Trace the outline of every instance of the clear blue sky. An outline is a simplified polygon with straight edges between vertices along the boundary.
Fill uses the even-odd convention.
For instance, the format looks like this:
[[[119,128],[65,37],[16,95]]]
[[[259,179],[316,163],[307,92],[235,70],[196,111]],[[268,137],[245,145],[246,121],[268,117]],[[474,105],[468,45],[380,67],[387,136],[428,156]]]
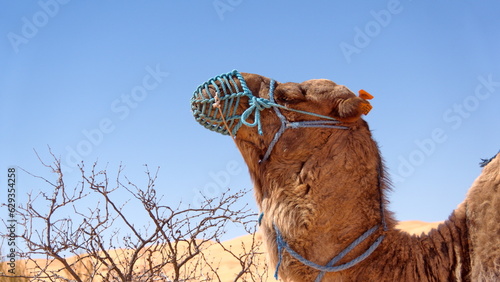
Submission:
[[[69,180],[77,178],[75,163],[82,161],[88,165],[97,160],[112,173],[121,163],[125,165],[124,173],[139,185],[146,183],[143,164],[160,168],[157,190],[165,195],[165,204],[196,203],[198,190],[217,196],[228,186],[235,189],[252,187],[245,165],[230,138],[203,129],[191,117],[189,99],[198,85],[213,76],[233,69],[261,74],[283,82],[290,81],[299,82],[314,78],[328,78],[353,90],[365,89],[374,95],[373,109],[366,118],[379,145],[394,183],[394,192],[390,193],[391,207],[399,220],[439,221],[445,219],[464,198],[467,190],[480,172],[478,162],[495,154],[500,148],[499,112],[500,100],[500,4],[496,1],[440,1],[430,4],[423,1],[269,1],[222,0],[210,1],[94,1],[43,0],[39,1],[4,1],[0,10],[0,131],[0,169],[5,177],[8,165],[16,165],[34,173],[49,176],[48,171],[39,163],[34,150],[49,162],[48,146],[61,158]],[[25,174],[20,174],[19,201],[25,201],[27,191],[51,188]],[[244,199],[255,208],[252,193]],[[1,176],[0,183],[5,189],[6,179]],[[0,197],[7,198],[2,187]]]

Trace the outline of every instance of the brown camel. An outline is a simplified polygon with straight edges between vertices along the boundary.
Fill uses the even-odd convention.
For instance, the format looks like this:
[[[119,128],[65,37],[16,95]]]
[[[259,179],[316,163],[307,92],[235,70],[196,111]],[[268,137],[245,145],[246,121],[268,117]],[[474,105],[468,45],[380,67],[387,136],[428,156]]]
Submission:
[[[254,184],[255,196],[262,215],[260,227],[264,236],[271,265],[276,267],[280,279],[291,281],[500,281],[500,157],[492,159],[472,186],[465,201],[454,210],[446,221],[428,233],[416,236],[398,230],[392,213],[386,209],[386,195],[390,187],[377,144],[372,137],[367,122],[360,117],[371,109],[368,94],[357,96],[346,87],[325,79],[309,80],[302,83],[280,83],[260,75],[234,72],[216,77],[198,88],[191,102],[194,116],[203,126],[220,133],[232,135],[248,167]]]

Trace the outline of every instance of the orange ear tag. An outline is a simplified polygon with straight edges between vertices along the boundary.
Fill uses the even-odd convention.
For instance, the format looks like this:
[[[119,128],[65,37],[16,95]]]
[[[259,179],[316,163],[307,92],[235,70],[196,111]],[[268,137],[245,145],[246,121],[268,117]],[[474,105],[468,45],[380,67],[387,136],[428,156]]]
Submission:
[[[362,103],[360,106],[361,112],[365,115],[367,115],[373,107],[367,101],[366,103]],[[364,90],[359,90],[359,97],[366,100],[370,100],[374,98],[373,96]]]
[[[366,100],[370,100],[374,98],[374,96],[373,96],[364,90],[362,89],[363,90],[359,90],[359,97],[364,99]]]

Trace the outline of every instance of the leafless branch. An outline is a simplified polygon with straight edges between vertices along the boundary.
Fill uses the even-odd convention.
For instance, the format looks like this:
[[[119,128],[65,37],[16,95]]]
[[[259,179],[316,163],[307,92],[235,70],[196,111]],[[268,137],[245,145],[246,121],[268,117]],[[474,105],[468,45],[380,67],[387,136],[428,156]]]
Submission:
[[[255,236],[256,216],[247,205],[237,207],[238,201],[249,191],[225,191],[219,197],[205,198],[199,207],[182,207],[182,203],[175,207],[163,205],[163,196],[157,193],[156,184],[160,168],[152,171],[146,166],[147,185],[143,188],[136,185],[123,175],[124,167],[120,165],[113,182],[106,168],[100,169],[96,161],[89,169],[82,162],[79,166],[81,178],[74,186],[68,186],[61,167],[61,161],[49,150],[52,157],[51,163],[45,163],[37,153],[38,158],[54,180],[26,172],[50,187],[48,189],[27,193],[27,204],[18,209],[18,217],[25,232],[17,236],[27,246],[27,251],[20,255],[29,267],[21,277],[34,281],[92,281],[96,279],[106,281],[223,281],[218,272],[220,268],[220,259],[210,257],[208,248],[218,246],[238,262],[241,268],[234,276],[234,281],[265,281],[267,268],[258,249],[262,243]],[[242,245],[243,254],[220,242],[230,222],[253,234],[250,245]],[[145,215],[144,221],[139,224],[128,217],[124,211],[131,206]],[[131,196],[124,204],[117,201],[116,195],[125,191]],[[1,272],[0,277],[9,277]],[[7,234],[0,233],[4,238]]]

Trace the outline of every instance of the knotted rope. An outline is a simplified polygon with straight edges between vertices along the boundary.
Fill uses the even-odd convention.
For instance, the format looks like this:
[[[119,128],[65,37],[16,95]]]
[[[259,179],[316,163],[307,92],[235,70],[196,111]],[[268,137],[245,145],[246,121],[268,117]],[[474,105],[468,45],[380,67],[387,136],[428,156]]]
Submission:
[[[251,95],[249,102],[250,107],[243,112],[241,116],[241,120],[244,125],[251,127],[257,126],[258,128],[258,132],[261,136],[263,133],[261,126],[260,117],[260,112],[265,109],[269,108],[273,106],[270,102],[269,100],[263,98],[252,96]],[[254,113],[254,121],[253,123],[247,122],[247,120],[252,113]]]

